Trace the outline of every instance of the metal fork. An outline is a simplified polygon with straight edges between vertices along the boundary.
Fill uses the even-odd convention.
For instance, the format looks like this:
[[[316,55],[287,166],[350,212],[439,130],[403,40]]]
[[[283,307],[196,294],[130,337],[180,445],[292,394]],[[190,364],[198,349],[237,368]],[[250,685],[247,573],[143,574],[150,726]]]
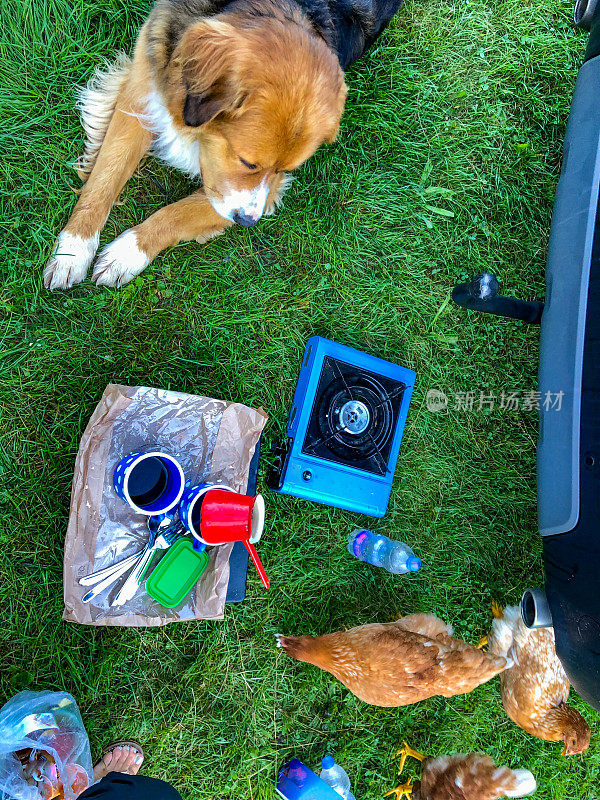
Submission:
[[[111,606],[121,606],[133,598],[137,591],[141,583],[147,568],[156,552],[160,550],[166,550],[179,538],[183,535],[185,529],[181,522],[177,521],[171,525],[162,532],[158,534],[154,542],[141,557],[133,569],[112,603]]]
[[[172,523],[172,518],[149,517],[147,523],[150,534],[148,541],[144,547],[134,554],[118,562],[79,579],[79,584],[83,586],[91,586],[94,587],[81,598],[83,603],[89,602],[118,580],[123,575],[137,564],[147,551],[154,543],[158,532],[161,527],[169,527]]]

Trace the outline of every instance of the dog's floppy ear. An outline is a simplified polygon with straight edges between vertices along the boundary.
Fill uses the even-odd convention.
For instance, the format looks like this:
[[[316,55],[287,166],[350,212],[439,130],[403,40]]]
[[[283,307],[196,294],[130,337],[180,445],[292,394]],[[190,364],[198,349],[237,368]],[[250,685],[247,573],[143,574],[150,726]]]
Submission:
[[[224,104],[218,96],[208,96],[188,91],[185,101],[183,111],[183,121],[187,126],[198,127],[207,123],[213,119],[224,110]]]
[[[243,96],[237,83],[235,73],[237,61],[236,50],[238,44],[235,29],[227,23],[212,19],[204,20],[189,28],[184,35],[180,44],[179,58],[181,62],[182,78],[186,91],[183,112],[183,120],[186,125],[196,127],[206,124],[222,113],[235,111],[243,101]]]

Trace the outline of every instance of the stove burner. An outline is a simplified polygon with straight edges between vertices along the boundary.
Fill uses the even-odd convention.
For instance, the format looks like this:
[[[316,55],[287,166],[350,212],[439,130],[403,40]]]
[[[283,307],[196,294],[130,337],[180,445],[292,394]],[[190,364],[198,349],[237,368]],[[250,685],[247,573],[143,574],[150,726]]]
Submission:
[[[307,430],[302,449],[305,453],[343,464],[347,464],[376,474],[385,475],[388,471],[388,460],[392,444],[397,417],[405,387],[404,383],[379,375],[328,356],[325,356],[323,365]]]
[[[357,435],[363,433],[369,425],[371,416],[367,405],[361,401],[357,400],[349,400],[341,408],[339,414],[339,420],[340,424],[345,431],[353,435]]]
[[[366,458],[374,457],[381,468],[386,469],[386,461],[381,456],[381,450],[389,440],[393,431],[393,412],[392,405],[383,386],[372,376],[355,371],[333,379],[324,389],[317,401],[319,431],[321,435],[321,442],[330,452],[343,459],[351,462]],[[342,413],[349,405],[354,408],[365,408],[365,418],[358,423],[358,431],[347,428],[342,422]]]

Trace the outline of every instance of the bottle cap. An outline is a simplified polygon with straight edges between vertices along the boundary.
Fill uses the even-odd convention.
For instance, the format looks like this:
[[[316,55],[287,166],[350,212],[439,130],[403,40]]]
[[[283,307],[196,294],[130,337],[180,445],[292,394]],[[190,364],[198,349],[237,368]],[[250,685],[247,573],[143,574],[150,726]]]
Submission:
[[[408,571],[415,572],[421,570],[421,561],[417,556],[412,556],[407,559],[406,563]]]
[[[323,769],[330,769],[335,765],[335,761],[333,757],[330,755],[326,755],[322,760],[321,764]]]

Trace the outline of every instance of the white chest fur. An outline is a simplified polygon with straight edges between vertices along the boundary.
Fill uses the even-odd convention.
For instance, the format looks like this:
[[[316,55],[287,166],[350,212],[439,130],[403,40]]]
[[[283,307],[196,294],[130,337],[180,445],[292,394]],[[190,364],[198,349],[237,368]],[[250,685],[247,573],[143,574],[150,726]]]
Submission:
[[[140,120],[144,126],[152,131],[155,137],[151,149],[151,153],[169,165],[185,173],[192,178],[197,178],[201,176],[199,157],[199,142],[181,135],[174,126],[172,118],[157,91],[153,90],[146,98],[144,115],[140,115]]]

